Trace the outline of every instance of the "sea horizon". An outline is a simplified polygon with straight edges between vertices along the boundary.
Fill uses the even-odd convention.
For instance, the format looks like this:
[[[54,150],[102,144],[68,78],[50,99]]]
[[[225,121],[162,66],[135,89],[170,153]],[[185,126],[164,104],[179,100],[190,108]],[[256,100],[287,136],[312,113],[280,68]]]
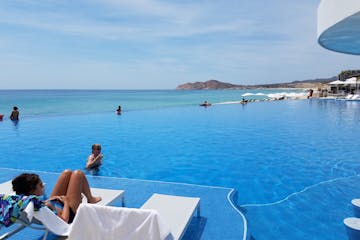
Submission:
[[[264,100],[274,98],[277,96],[305,96],[308,92],[304,89],[289,89],[276,88],[272,89],[237,89],[197,90],[155,89],[138,90],[96,89],[23,89],[0,90],[0,114],[5,115],[5,121],[14,105],[19,108],[21,118],[34,117],[40,115],[59,115],[104,112],[113,112],[120,104],[124,112],[145,109],[157,109],[181,106],[195,106],[207,100],[213,104],[229,104],[239,102],[243,99]]]

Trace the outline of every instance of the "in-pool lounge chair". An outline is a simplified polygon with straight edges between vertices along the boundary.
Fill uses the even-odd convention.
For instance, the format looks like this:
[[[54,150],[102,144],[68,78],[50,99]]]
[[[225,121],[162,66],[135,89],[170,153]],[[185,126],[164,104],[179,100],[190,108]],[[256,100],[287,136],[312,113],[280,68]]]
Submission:
[[[164,221],[169,225],[170,229],[173,239],[177,240],[182,238],[196,210],[197,213],[197,217],[200,217],[200,198],[169,195],[159,194],[155,193],[142,205],[141,209],[151,209],[156,210]]]
[[[93,240],[102,239],[122,239],[141,240],[145,239],[158,240],[177,240],[182,238],[196,210],[199,216],[200,212],[199,204],[200,198],[178,196],[159,194],[153,194],[143,205],[140,209],[97,206],[93,204],[82,204],[79,208],[69,235],[69,239],[89,239]],[[80,229],[90,229],[85,232]]]
[[[16,228],[0,236],[0,240],[6,239],[25,228],[28,227],[39,230],[45,230],[45,234],[43,238],[46,240],[49,229],[44,226],[41,221],[40,221],[35,217],[30,222],[27,216],[27,213],[22,213],[19,218],[16,222],[19,226]],[[102,200],[96,204],[104,206],[112,203],[116,200],[120,198],[122,202],[122,206],[125,206],[124,194],[124,190],[118,190],[98,188],[91,188],[92,194],[102,197]],[[9,195],[14,194],[11,181],[8,181],[0,184],[0,193]],[[86,197],[83,197],[83,203],[86,203],[87,201]],[[47,208],[43,208],[50,211],[50,213],[45,213],[48,214],[53,213]],[[27,211],[33,211],[30,206],[30,210]],[[0,228],[4,227],[0,225]],[[61,221],[59,217],[60,222]]]
[[[181,239],[187,228],[196,210],[199,218],[200,215],[200,198],[178,196],[159,194],[153,194],[143,205],[140,209],[134,210],[141,212],[142,209],[146,212],[154,210],[167,225],[171,234],[168,235],[166,239]],[[58,217],[48,208],[42,208],[38,211],[34,212],[32,203],[30,203],[18,221],[22,223],[20,227],[22,227],[20,230],[27,226],[32,227],[35,218],[35,223],[39,223],[42,230],[47,230],[43,238],[46,239],[49,231],[61,236],[68,236],[71,230],[71,224],[67,224]],[[104,205],[113,201],[104,194],[102,193],[107,190],[101,189],[97,190],[92,188],[92,190],[95,194],[103,196],[103,200],[99,204]],[[90,204],[82,204],[79,209],[77,216],[79,216],[82,208],[87,212],[92,209],[100,209],[96,205]],[[122,211],[128,212],[129,208],[116,208],[112,207],[111,211],[116,214]],[[19,231],[18,229],[16,232],[12,232],[11,235],[7,234],[0,237],[0,239],[5,239],[10,236]],[[124,192],[120,190],[117,190],[118,196],[123,198]],[[104,207],[104,212],[109,212],[110,207]],[[11,187],[9,191],[3,189],[5,193],[11,193]],[[3,185],[11,186],[11,183],[4,183]],[[115,225],[118,220],[116,215],[111,217],[116,218]],[[113,189],[108,192],[113,194]],[[0,192],[1,190],[1,183],[0,185]],[[95,219],[99,222],[101,220]],[[161,227],[162,223],[158,225]],[[43,223],[46,227],[42,226]],[[74,222],[76,222],[76,216]],[[31,220],[28,219],[30,216]]]

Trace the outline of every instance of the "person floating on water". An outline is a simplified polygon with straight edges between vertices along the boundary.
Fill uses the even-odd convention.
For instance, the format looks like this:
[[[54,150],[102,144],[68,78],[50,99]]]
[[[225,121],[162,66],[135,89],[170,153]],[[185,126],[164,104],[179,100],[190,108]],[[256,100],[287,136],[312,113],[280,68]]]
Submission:
[[[249,101],[244,98],[241,98],[243,99],[239,102],[242,104],[245,104]]]
[[[206,107],[211,106],[211,103],[210,103],[206,101],[203,101],[205,102],[199,105],[202,106]]]
[[[121,115],[121,110],[122,112],[121,108],[120,104],[116,110],[116,114]]]
[[[13,121],[18,121],[19,119],[19,114],[18,107],[14,106],[13,109],[12,113],[11,111],[10,119]]]
[[[93,171],[93,173],[97,173],[97,172],[102,164],[103,155],[101,153],[101,145],[99,144],[93,144],[92,147],[92,154],[89,155],[86,165],[86,169],[89,170]]]

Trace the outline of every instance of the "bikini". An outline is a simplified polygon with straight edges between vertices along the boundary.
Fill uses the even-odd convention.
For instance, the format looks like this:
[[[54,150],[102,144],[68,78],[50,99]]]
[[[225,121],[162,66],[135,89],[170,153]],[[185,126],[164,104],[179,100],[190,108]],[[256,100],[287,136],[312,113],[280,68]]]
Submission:
[[[59,208],[63,210],[64,204],[59,200],[51,200],[47,202],[53,207],[53,209],[49,207],[57,216],[58,214],[58,212],[57,208]],[[68,223],[72,223],[74,219],[75,215],[75,214],[71,208],[69,208],[69,218]]]

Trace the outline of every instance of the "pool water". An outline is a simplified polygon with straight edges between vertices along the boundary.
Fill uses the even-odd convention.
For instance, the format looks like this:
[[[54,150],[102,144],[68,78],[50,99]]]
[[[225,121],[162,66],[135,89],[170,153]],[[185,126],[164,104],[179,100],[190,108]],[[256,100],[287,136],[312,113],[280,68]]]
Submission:
[[[104,156],[104,164],[98,174],[104,176],[109,176],[200,184],[235,188],[238,192],[238,204],[248,220],[250,234],[255,239],[346,239],[346,232],[341,220],[352,215],[350,199],[360,197],[359,180],[360,164],[359,157],[360,141],[356,140],[360,133],[360,102],[351,102],[314,99],[310,100],[299,100],[254,102],[244,105],[239,104],[217,105],[206,108],[195,106],[180,106],[152,109],[142,109],[126,112],[120,116],[107,112],[71,114],[54,116],[50,115],[24,118],[16,125],[9,121],[0,122],[0,165],[3,167],[61,172],[64,168],[83,169],[93,143],[101,143]]]

